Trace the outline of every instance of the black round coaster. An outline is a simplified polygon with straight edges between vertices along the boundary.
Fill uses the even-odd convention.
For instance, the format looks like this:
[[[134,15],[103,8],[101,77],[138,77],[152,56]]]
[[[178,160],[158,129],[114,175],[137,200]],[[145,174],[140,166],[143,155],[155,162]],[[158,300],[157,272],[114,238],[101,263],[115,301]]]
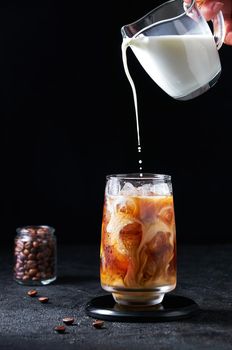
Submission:
[[[198,305],[192,299],[185,297],[172,294],[166,294],[161,304],[144,308],[138,307],[140,308],[122,306],[116,303],[111,295],[106,295],[95,298],[89,301],[86,305],[85,310],[88,316],[98,319],[117,322],[146,322],[169,321],[182,319],[190,317],[200,310]]]

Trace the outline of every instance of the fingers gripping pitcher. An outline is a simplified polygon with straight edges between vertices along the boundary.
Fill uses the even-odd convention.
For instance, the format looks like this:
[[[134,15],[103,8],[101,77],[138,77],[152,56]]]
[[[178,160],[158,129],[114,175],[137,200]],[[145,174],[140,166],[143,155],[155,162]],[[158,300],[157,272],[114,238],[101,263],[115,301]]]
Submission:
[[[176,285],[176,234],[171,179],[169,175],[145,174],[141,178],[139,174],[129,174],[125,175],[115,175],[107,176],[102,226],[101,247],[101,275],[101,285],[106,291],[111,292],[115,300],[119,304],[129,306],[148,306],[158,304],[162,302],[164,294],[174,289]]]
[[[221,12],[212,20],[214,33],[212,34],[211,29],[201,13],[194,0],[171,0],[162,4],[140,19],[130,24],[123,26],[121,30],[123,38],[122,50],[124,66],[129,82],[133,85],[127,66],[126,53],[127,46],[131,48],[140,63],[152,79],[168,94],[172,97],[179,100],[188,100],[197,97],[206,91],[215,84],[219,77],[221,72],[221,66],[218,51],[224,40],[225,33],[223,16]]]

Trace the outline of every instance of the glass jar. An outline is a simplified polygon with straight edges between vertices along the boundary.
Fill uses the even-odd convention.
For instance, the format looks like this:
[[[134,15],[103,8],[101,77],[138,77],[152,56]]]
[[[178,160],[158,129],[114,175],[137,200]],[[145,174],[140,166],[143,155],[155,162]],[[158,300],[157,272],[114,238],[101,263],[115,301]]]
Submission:
[[[55,230],[53,227],[43,225],[41,226],[28,226],[17,228],[17,235],[15,239],[14,254],[15,259],[14,266],[14,280],[20,284],[27,285],[46,285],[52,282],[56,279],[56,266],[57,262],[56,253],[57,249],[56,238],[54,234]]]

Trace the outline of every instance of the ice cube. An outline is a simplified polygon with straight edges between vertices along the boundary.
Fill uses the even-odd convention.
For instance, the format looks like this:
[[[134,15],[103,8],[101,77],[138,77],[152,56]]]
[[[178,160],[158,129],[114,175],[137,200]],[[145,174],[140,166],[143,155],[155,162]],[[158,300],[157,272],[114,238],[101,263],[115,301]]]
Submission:
[[[169,188],[168,184],[164,183],[157,183],[155,184],[145,184],[141,186],[137,189],[140,196],[150,196],[159,195],[163,196],[164,195],[168,195],[171,193],[171,189]]]
[[[154,190],[156,195],[169,195],[171,194],[171,190],[168,185],[167,183],[158,183],[154,185]]]
[[[155,188],[153,184],[145,184],[141,186],[138,189],[139,195],[144,196],[150,196],[155,194]]]
[[[107,184],[106,190],[106,194],[109,195],[118,195],[120,192],[120,184],[118,180],[119,179],[113,178],[109,180]]]
[[[132,185],[131,183],[127,182],[126,182],[122,188],[120,192],[121,196],[122,195],[128,196],[137,195],[137,188]]]

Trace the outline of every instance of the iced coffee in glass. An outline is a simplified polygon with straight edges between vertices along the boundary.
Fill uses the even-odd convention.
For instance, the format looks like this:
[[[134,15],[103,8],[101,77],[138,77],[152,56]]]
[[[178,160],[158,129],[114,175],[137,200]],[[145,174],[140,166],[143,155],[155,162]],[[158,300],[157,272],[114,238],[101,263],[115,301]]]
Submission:
[[[102,289],[112,293],[116,302],[122,305],[133,306],[149,306],[161,303],[165,294],[173,290],[176,285],[176,233],[171,179],[170,175],[148,174],[132,174],[120,175],[107,175],[103,213],[100,258],[100,272]]]

